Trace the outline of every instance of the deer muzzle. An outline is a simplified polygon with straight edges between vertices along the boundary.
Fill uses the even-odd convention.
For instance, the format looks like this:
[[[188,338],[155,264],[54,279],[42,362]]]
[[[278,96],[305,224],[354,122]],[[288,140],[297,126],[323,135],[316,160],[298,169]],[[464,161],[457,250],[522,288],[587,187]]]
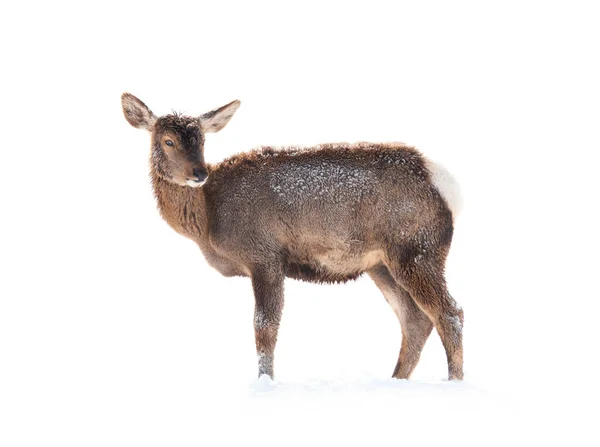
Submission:
[[[186,176],[186,182],[189,186],[194,187],[198,187],[203,185],[206,181],[208,176],[208,171],[204,168],[194,168],[191,176]]]

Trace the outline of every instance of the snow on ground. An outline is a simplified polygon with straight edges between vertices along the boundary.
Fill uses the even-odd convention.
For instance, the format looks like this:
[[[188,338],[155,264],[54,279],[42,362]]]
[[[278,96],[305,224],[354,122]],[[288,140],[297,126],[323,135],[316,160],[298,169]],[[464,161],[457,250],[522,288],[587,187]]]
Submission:
[[[13,2],[1,16],[10,22],[0,30],[5,52],[1,84],[3,134],[0,311],[0,446],[318,445],[521,445],[542,444],[597,445],[598,354],[597,219],[598,87],[597,44],[600,40],[593,11],[584,3],[508,2],[495,6],[472,2],[369,5],[369,9],[319,2],[318,8],[229,2],[161,7],[124,2],[96,9],[59,2],[27,9]],[[464,309],[465,382],[447,383],[445,356],[438,335],[432,334],[411,381],[390,380],[400,345],[400,328],[390,308],[368,277],[339,287],[286,282],[286,303],[276,355],[276,382],[257,378],[252,325],[253,303],[248,279],[222,277],[208,267],[195,246],[166,227],[156,211],[147,176],[148,136],[128,126],[121,114],[119,96],[130,90],[160,115],[174,109],[197,115],[239,97],[241,108],[223,132],[207,137],[206,157],[211,162],[260,144],[310,144],[331,141],[401,141],[418,146],[429,157],[444,164],[461,185],[464,202],[447,268],[449,288]]]

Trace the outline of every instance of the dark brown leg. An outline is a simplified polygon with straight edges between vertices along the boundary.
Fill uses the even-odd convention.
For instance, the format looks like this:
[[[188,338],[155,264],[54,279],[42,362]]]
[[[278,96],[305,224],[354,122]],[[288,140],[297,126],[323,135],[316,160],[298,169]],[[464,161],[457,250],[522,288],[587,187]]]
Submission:
[[[405,289],[403,289],[394,279],[387,268],[381,264],[368,272],[370,276],[381,291],[387,301],[394,310],[401,324],[402,336],[402,342],[399,357],[393,373],[393,378],[404,379],[409,378],[418,363],[421,352],[433,328],[433,324],[429,318],[416,304]]]
[[[265,373],[274,379],[274,353],[284,300],[283,292],[284,286],[284,277],[279,268],[262,267],[255,269],[252,275],[252,282],[255,299],[255,311],[254,318],[255,336],[258,359],[258,373],[259,377]]]
[[[439,260],[445,257],[429,258],[422,257],[390,264],[390,271],[395,280],[405,288],[416,303],[430,318],[440,336],[446,352],[448,364],[448,376],[450,380],[463,380],[463,352],[462,343],[463,311],[447,290],[443,270]]]

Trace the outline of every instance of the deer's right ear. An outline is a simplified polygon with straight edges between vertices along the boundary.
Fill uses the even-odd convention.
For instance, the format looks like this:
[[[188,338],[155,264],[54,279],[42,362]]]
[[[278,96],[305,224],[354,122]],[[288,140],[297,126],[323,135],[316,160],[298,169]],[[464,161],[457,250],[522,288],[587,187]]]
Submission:
[[[143,102],[133,95],[129,93],[123,93],[121,99],[123,112],[127,121],[135,128],[144,129],[151,131],[158,118],[153,113]]]

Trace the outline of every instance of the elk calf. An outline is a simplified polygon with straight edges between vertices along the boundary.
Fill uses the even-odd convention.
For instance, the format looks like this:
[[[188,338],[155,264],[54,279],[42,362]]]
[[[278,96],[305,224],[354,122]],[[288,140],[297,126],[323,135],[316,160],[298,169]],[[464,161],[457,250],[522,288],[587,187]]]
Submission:
[[[259,374],[273,375],[274,352],[284,300],[284,277],[321,283],[349,281],[366,272],[376,283],[400,320],[402,335],[401,347],[393,378],[408,378],[417,364],[426,341],[434,326],[439,333],[447,355],[449,379],[463,379],[462,325],[464,313],[448,292],[444,276],[444,268],[453,233],[456,185],[443,168],[430,162],[415,149],[401,144],[326,144],[309,148],[292,147],[276,150],[267,147],[234,156],[216,165],[207,165],[203,159],[205,133],[220,131],[241,104],[238,100],[198,117],[173,114],[157,117],[141,100],[126,92],[122,97],[123,111],[128,122],[134,127],[148,130],[151,135],[151,178],[160,213],[173,229],[197,243],[210,265],[226,276],[246,276],[251,278],[255,299],[254,321]]]

